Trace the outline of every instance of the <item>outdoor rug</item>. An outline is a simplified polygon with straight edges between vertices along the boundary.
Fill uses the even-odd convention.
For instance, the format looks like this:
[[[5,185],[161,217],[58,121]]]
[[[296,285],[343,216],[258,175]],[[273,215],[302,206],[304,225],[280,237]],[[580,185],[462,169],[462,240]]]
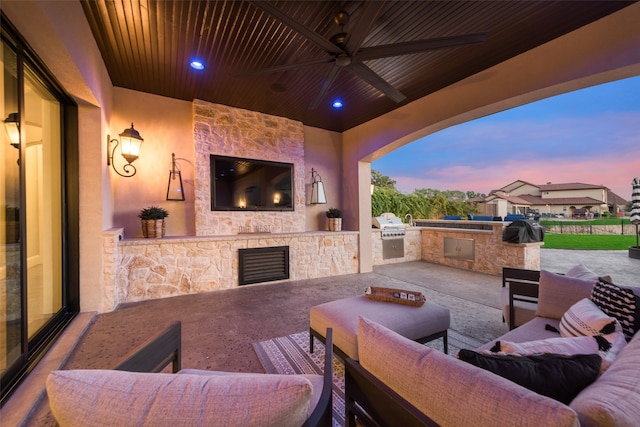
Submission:
[[[264,341],[253,343],[253,347],[267,374],[313,374],[322,375],[324,362],[324,345],[316,339],[314,343],[314,354],[309,353],[309,333],[307,331]],[[333,427],[342,427],[345,423],[344,370],[344,365],[334,354],[333,363]],[[449,355],[455,355],[462,348],[474,349],[485,343],[474,338],[463,335],[453,330],[448,329]],[[442,339],[438,339],[424,345],[443,351]]]

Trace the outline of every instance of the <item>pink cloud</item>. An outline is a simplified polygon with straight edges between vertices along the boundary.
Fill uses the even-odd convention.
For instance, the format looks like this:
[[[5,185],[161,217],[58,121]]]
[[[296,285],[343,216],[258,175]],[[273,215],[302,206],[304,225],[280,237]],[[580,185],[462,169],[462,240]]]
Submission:
[[[577,182],[599,185],[604,185],[623,198],[629,200],[631,191],[631,180],[640,174],[640,152],[621,158],[616,155],[603,158],[584,160],[575,163],[571,159],[561,158],[544,160],[536,159],[529,161],[509,160],[496,164],[479,167],[473,166],[456,166],[440,168],[434,168],[422,171],[420,175],[410,176],[394,176],[396,183],[396,188],[405,193],[412,193],[415,189],[428,188],[447,190],[471,191],[486,193],[499,188],[519,179],[535,184]]]

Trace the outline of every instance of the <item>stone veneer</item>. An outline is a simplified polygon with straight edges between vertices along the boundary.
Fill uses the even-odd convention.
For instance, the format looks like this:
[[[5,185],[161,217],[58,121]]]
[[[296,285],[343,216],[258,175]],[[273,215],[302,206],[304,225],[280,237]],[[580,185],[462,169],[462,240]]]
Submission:
[[[406,229],[406,234],[404,240],[404,257],[393,258],[387,259],[383,259],[381,231],[376,229],[372,231],[372,246],[373,264],[374,266],[378,265],[391,264],[412,261],[416,261],[421,259],[421,236],[419,228],[412,227]]]
[[[540,270],[540,248],[543,242],[515,244],[502,242],[503,229],[506,223],[500,222],[486,222],[492,226],[492,230],[478,230],[454,228],[456,221],[452,221],[452,228],[430,227],[424,227],[421,232],[422,252],[422,257],[424,261],[495,275],[502,275],[502,267],[522,268],[536,270]],[[474,240],[475,248],[475,260],[464,260],[444,256],[444,237],[449,237]],[[448,221],[434,221],[433,222],[445,223]]]
[[[200,237],[167,237],[160,239],[133,239],[121,240],[122,229],[104,231],[104,286],[103,311],[112,311],[119,303],[139,301],[238,287],[238,249],[274,246],[290,246],[290,281],[359,273],[359,256],[358,249],[359,233],[355,231],[337,232],[315,232],[235,235]],[[514,244],[501,242],[503,223],[492,223],[493,230],[481,231],[443,228],[413,227],[407,229],[404,257],[382,260],[382,242],[379,231],[373,231],[373,265],[421,260],[499,276],[505,266],[538,270],[540,265],[540,243]],[[443,240],[445,236],[474,239],[476,246],[476,261],[459,260],[444,257]]]
[[[273,233],[292,232],[303,232],[305,228],[305,193],[304,132],[303,123],[284,118],[207,102],[195,99],[193,103],[195,175],[195,227],[197,236],[210,236],[236,234],[241,227],[268,227]],[[294,164],[293,191],[294,211],[283,212],[235,211],[211,211],[210,162],[210,154],[289,163]]]
[[[299,280],[358,273],[358,232],[318,232],[238,235],[207,237],[167,237],[159,239],[130,239],[119,241],[122,230],[110,230],[104,233],[105,253],[105,298],[104,311],[112,311],[119,303],[138,301],[238,287],[238,249],[279,246],[289,246],[290,256],[290,280]]]

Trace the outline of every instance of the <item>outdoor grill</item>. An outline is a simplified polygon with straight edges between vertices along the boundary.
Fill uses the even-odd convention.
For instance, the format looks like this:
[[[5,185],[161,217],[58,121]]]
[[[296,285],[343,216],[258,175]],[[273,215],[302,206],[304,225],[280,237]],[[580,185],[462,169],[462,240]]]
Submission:
[[[383,255],[383,259],[388,259],[393,258],[404,257],[404,240],[406,233],[406,231],[401,219],[390,213],[385,213],[380,216],[372,218],[373,227],[379,228],[381,232]]]

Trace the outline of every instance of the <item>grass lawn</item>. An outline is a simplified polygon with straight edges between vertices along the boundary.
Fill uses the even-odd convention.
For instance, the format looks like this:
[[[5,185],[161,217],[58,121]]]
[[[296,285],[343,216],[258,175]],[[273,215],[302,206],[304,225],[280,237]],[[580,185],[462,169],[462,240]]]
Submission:
[[[629,246],[636,246],[636,235],[599,235],[557,234],[547,233],[544,237],[544,241],[543,248],[552,249],[565,249],[588,250],[627,250]]]

